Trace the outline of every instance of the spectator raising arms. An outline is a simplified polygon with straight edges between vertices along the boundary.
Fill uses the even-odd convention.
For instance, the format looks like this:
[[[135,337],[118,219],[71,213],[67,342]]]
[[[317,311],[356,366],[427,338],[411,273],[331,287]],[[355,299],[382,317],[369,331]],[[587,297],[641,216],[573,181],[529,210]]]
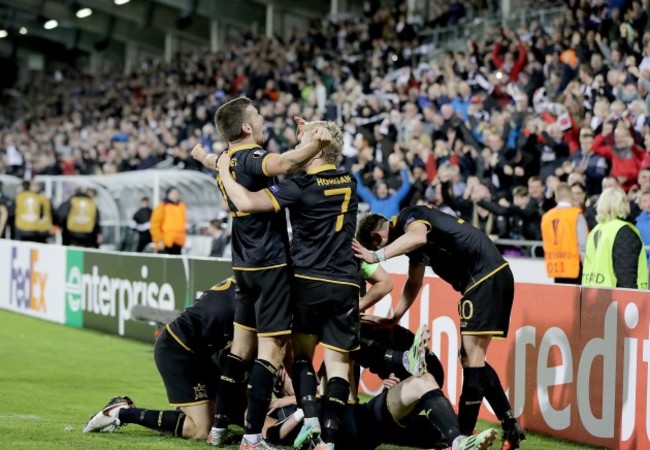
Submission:
[[[401,185],[397,191],[391,192],[386,181],[382,180],[378,181],[372,190],[363,185],[360,173],[356,169],[353,174],[357,180],[357,192],[360,198],[369,204],[372,212],[388,217],[392,217],[398,214],[401,202],[406,198],[409,193],[411,188],[410,173],[404,162],[402,162],[400,171],[401,181]]]

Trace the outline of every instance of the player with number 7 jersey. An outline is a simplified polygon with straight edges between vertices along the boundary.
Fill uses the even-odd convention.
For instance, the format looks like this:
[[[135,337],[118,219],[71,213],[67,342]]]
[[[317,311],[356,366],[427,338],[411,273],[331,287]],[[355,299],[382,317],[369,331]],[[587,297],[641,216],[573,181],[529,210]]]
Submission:
[[[338,126],[330,122],[312,122],[305,125],[306,132],[317,127],[325,127],[332,136],[331,144],[324,148],[306,168],[306,172],[257,192],[251,192],[238,184],[228,172],[229,163],[227,154],[221,157],[218,164],[222,182],[231,202],[243,213],[257,213],[288,209],[293,231],[291,254],[294,277],[292,288],[294,307],[292,334],[294,354],[293,381],[299,403],[305,414],[305,425],[296,443],[299,448],[311,440],[317,449],[326,449],[334,442],[339,419],[350,392],[349,368],[350,360],[349,353],[359,348],[359,320],[358,299],[360,282],[359,263],[352,250],[352,243],[356,230],[358,204],[356,180],[347,171],[337,170],[335,164],[342,148],[342,134]],[[324,426],[321,430],[316,410],[316,380],[311,360],[314,348],[319,341],[325,349],[324,359],[328,377],[327,396],[321,416]]]

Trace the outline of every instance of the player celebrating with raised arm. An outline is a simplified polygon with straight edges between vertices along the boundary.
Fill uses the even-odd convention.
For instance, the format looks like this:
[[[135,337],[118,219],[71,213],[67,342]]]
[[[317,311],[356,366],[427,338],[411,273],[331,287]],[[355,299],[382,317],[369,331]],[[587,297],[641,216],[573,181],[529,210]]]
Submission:
[[[418,206],[406,208],[390,220],[376,214],[368,214],[360,219],[357,234],[357,240],[352,244],[356,255],[366,262],[373,263],[406,254],[410,260],[407,280],[396,308],[389,321],[396,324],[416,299],[422,285],[426,265],[430,265],[434,272],[463,295],[459,303],[461,338],[461,362],[463,369],[463,382],[458,415],[461,433],[469,436],[474,430],[483,396],[487,399],[501,422],[504,432],[503,449],[517,449],[525,434],[515,418],[496,372],[486,361],[487,348],[493,336],[507,337],[514,294],[514,280],[510,268],[488,236],[470,224],[431,207]]]
[[[317,138],[322,131],[327,129],[333,140],[307,165],[305,173],[261,191],[251,192],[238,184],[230,173],[234,162],[226,155],[221,156],[218,165],[221,180],[230,199],[240,211],[250,213],[270,211],[277,212],[284,206],[289,209],[293,229],[292,260],[294,273],[293,292],[295,302],[292,343],[294,352],[293,381],[299,404],[305,413],[305,424],[294,444],[298,447],[314,442],[318,450],[332,448],[343,408],[350,394],[350,352],[359,349],[359,264],[353,253],[351,245],[356,228],[357,208],[355,179],[348,173],[337,169],[335,165],[343,145],[342,132],[333,122],[310,122],[301,127],[299,138],[304,142]],[[315,404],[317,383],[312,360],[318,341],[325,347],[324,358],[329,377],[323,411],[322,443],[320,439],[321,430]]]
[[[233,217],[232,236],[232,251],[233,269],[238,286],[235,314],[233,345],[225,363],[220,382],[216,405],[215,423],[209,441],[214,445],[221,445],[225,439],[229,421],[232,416],[231,405],[235,405],[245,376],[246,362],[252,360],[257,347],[257,356],[248,381],[248,407],[244,429],[245,433],[240,446],[240,450],[272,449],[276,448],[265,441],[261,434],[265,416],[271,400],[273,384],[284,354],[284,350],[290,331],[291,316],[290,291],[290,278],[288,268],[289,249],[286,220],[283,214],[268,213],[252,215],[242,212],[229,200],[219,177],[218,182]],[[311,140],[303,140],[298,148],[281,154],[269,153],[262,148],[264,119],[248,98],[241,97],[227,102],[216,111],[216,125],[220,134],[229,144],[228,154],[232,162],[231,169],[238,182],[251,191],[260,191],[274,184],[271,177],[298,171],[331,142],[329,133],[325,130],[310,135]],[[198,144],[192,151],[192,156],[208,168],[216,169],[216,155],[209,154]]]

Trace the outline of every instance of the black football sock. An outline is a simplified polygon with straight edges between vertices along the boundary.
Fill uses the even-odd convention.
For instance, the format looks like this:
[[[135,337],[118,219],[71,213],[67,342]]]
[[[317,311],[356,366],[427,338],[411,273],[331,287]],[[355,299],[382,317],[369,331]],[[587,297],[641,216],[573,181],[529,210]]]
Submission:
[[[169,432],[178,437],[182,437],[182,432],[185,419],[185,414],[179,411],[173,410],[160,411],[154,410],[149,410],[138,408],[124,408],[119,411],[118,417],[121,423],[131,423],[140,425],[153,430],[164,432]]]
[[[328,381],[323,409],[322,438],[325,443],[334,443],[339,427],[340,419],[350,394],[350,386],[348,381],[339,377],[334,377]]]
[[[271,401],[273,387],[277,374],[277,370],[270,362],[260,359],[256,359],[249,379],[248,398],[248,409],[244,426],[245,434],[261,434],[267,411]]]
[[[386,349],[384,359],[389,369],[390,373],[394,373],[397,377],[403,380],[411,376],[407,368],[404,363],[404,356],[406,352],[396,350]]]
[[[217,428],[227,428],[235,408],[239,402],[239,398],[241,394],[247,364],[245,360],[231,353],[228,353],[221,376],[218,383],[218,393],[215,408],[214,426]]]
[[[461,434],[468,436],[472,435],[477,421],[483,397],[484,391],[481,379],[482,367],[463,368],[463,376],[464,376],[458,411],[458,418]]]
[[[440,432],[446,439],[449,446],[451,447],[454,440],[461,434],[457,418],[451,404],[440,389],[435,389],[424,394],[421,399],[420,406],[427,416],[429,420]]]
[[[303,409],[304,414],[306,418],[317,417],[316,402],[317,381],[314,369],[311,361],[302,359],[294,362],[293,369],[292,379],[294,386],[294,390],[297,398],[298,406]]]
[[[432,374],[436,382],[441,389],[444,385],[445,375],[443,367],[441,362],[435,353],[431,352],[427,352],[425,359],[427,367],[428,372]]]
[[[481,376],[484,389],[484,394],[486,399],[492,408],[497,418],[501,421],[512,417],[511,406],[501,384],[498,376],[494,369],[487,363],[486,364],[482,371]],[[510,413],[509,418],[508,416],[509,411]]]

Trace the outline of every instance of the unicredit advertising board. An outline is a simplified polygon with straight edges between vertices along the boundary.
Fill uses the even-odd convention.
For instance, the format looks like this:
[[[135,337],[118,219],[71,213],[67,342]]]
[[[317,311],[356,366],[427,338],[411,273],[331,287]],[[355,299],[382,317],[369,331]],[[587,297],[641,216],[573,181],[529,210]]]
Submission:
[[[526,428],[561,438],[614,449],[631,450],[650,449],[650,418],[648,408],[650,401],[649,373],[650,361],[650,291],[594,289],[571,286],[527,284],[517,283],[508,338],[494,339],[489,347],[487,359],[499,374],[515,413]],[[446,371],[444,390],[456,408],[462,384],[462,372],[458,356],[460,337],[458,326],[458,302],[461,296],[438,277],[426,277],[420,296],[400,323],[414,330],[423,322],[429,322],[432,350],[438,354]],[[406,276],[394,274],[395,290],[375,306],[371,313],[384,316],[396,305]],[[370,393],[380,392],[381,384],[376,376],[365,370],[362,374],[362,389]],[[497,421],[486,401],[480,417],[490,421]]]

